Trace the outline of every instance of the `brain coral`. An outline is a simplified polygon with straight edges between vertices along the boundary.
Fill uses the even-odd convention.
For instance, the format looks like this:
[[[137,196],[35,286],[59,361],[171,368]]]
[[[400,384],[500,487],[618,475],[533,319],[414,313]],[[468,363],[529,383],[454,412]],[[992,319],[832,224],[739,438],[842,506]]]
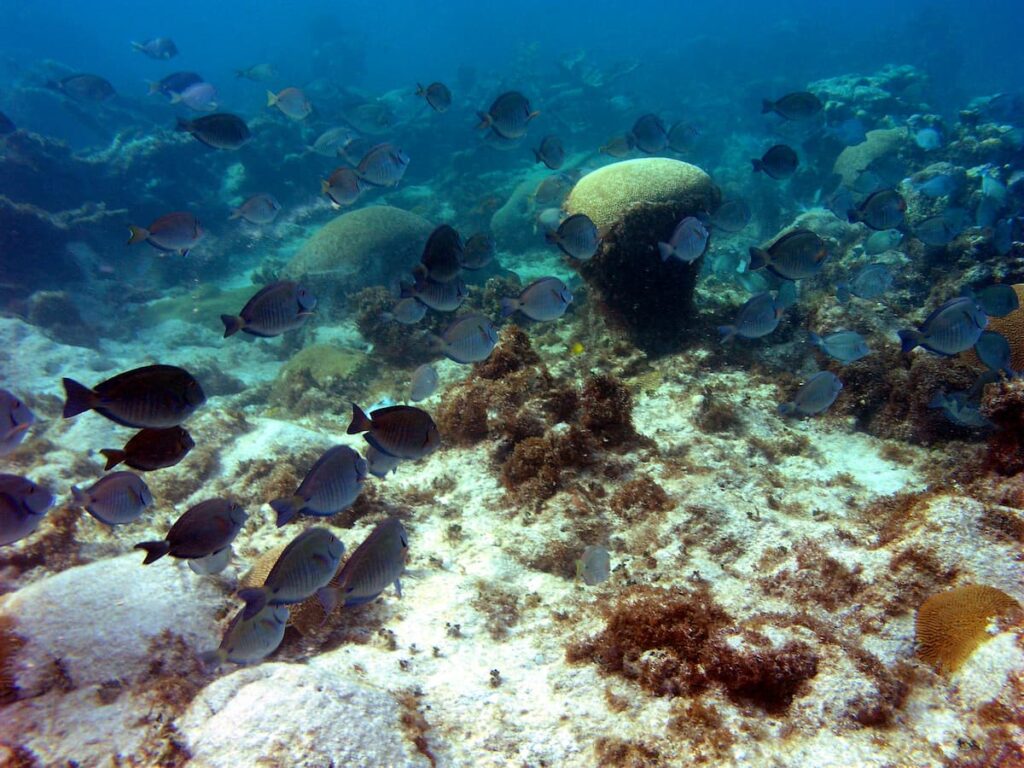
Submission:
[[[1020,306],[1008,315],[1000,318],[990,318],[986,329],[996,331],[1006,337],[1009,343],[1011,352],[1011,366],[1016,371],[1024,369],[1024,284],[1014,284],[1013,288],[1018,297]],[[976,360],[973,351],[967,353]]]
[[[304,636],[312,634],[323,625],[325,614],[318,597],[314,595],[301,602],[289,606],[290,610],[288,625],[293,626]],[[239,588],[247,588],[263,586],[270,572],[287,545],[281,545],[270,550],[259,556],[248,572],[244,574],[240,580]],[[336,582],[332,580],[331,584],[336,586]]]
[[[995,588],[981,585],[968,585],[929,597],[919,608],[915,627],[918,645],[918,654],[926,661],[945,671],[954,672],[988,636],[986,629],[990,619],[1020,605],[1015,599]]]
[[[386,284],[393,275],[411,269],[418,261],[432,228],[431,224],[417,215],[394,207],[381,205],[367,207],[342,214],[319,229],[299,250],[284,270],[286,277],[303,279],[317,297],[341,308],[347,293],[375,284]]]
[[[622,161],[599,168],[580,179],[564,203],[568,214],[583,213],[589,216],[603,233],[622,217],[632,207],[640,203],[678,202],[688,201],[692,210],[712,210],[718,199],[718,192],[709,175],[697,166],[669,158],[652,157]]]
[[[636,345],[655,355],[676,350],[692,339],[695,316],[693,292],[702,260],[688,263],[672,258],[665,261],[659,255],[657,242],[669,240],[678,222],[687,215],[714,211],[721,199],[718,188],[704,171],[690,164],[667,158],[644,158],[610,164],[581,178],[564,204],[569,214],[586,213],[601,231],[602,243],[592,260],[573,264],[596,293],[598,304],[616,326],[624,329]]]

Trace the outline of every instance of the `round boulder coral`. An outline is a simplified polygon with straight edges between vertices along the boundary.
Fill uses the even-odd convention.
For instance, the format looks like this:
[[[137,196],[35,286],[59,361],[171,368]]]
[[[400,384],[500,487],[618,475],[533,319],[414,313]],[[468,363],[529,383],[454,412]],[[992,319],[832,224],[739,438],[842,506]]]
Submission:
[[[686,216],[714,210],[721,202],[720,192],[707,173],[694,165],[667,158],[644,158],[611,164],[586,175],[576,184],[564,205],[569,214],[584,213],[600,228],[602,243],[592,260],[575,264],[613,323],[623,328],[637,346],[656,355],[680,349],[692,335],[695,316],[693,293],[700,267],[700,259],[693,263],[661,258],[656,244],[670,239],[677,224]]]
[[[1011,354],[1011,366],[1014,371],[1024,370],[1024,284],[1016,284],[1012,286],[1017,295],[1019,304],[1017,309],[1002,317],[990,317],[986,329],[1001,333],[1009,343]],[[978,361],[975,354],[972,350],[964,355],[971,361]]]
[[[347,294],[371,285],[387,284],[394,275],[411,270],[420,259],[424,245],[433,228],[428,221],[412,213],[389,206],[371,206],[342,214],[324,226],[303,245],[285,268],[285,277],[301,279],[326,305],[336,309],[342,307]]]

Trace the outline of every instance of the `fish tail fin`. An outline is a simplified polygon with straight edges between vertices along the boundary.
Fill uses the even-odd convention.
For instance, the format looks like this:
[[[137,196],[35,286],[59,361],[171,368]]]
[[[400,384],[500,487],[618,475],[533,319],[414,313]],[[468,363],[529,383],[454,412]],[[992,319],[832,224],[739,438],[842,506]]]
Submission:
[[[175,92],[170,95],[170,103],[177,104],[182,102],[182,94]]]
[[[267,90],[267,107],[272,107],[276,105],[278,101],[278,96],[271,91]]]
[[[66,396],[63,412],[63,418],[70,418],[93,408],[96,402],[96,395],[91,389],[70,378],[63,378],[63,384]]]
[[[71,486],[71,492],[74,503],[80,506],[85,506],[88,501],[88,494],[77,486]]]
[[[106,458],[105,471],[108,471],[123,462],[127,456],[125,451],[117,449],[103,449],[99,452]]]
[[[482,130],[488,128],[492,125],[493,121],[491,114],[477,111],[477,114],[480,119],[480,122],[477,126],[477,130]]]
[[[144,50],[144,45],[141,43],[135,41],[131,41],[130,44],[134,51],[140,51]]]
[[[519,307],[519,302],[517,299],[509,298],[503,298],[501,301],[501,317],[504,318],[508,317],[516,312]]]
[[[192,132],[192,122],[179,116],[176,120],[175,130],[179,132]]]
[[[839,303],[844,304],[850,300],[851,294],[849,287],[849,283],[845,282],[839,282],[836,287],[836,298]]]
[[[559,244],[559,237],[557,231],[549,230],[545,232],[545,241],[552,244]]]
[[[298,496],[293,496],[289,497],[284,497],[273,500],[268,503],[277,514],[276,521],[277,527],[282,527],[293,519],[297,515],[305,500]]]
[[[160,88],[159,82],[155,81],[151,81],[147,80],[146,82],[148,87],[148,95],[152,95],[158,92]]]
[[[235,208],[231,213],[228,218],[229,221],[241,218],[242,215],[241,208]]]
[[[761,113],[766,114],[772,112],[775,108],[775,103],[767,99],[762,99],[762,106]]]
[[[242,69],[236,69],[235,72],[235,77],[239,79],[245,77],[246,75],[246,70]]]
[[[661,259],[663,262],[668,260],[674,253],[674,248],[670,244],[662,242],[658,242],[658,249],[661,256]]]
[[[219,648],[210,651],[204,652],[199,655],[199,660],[205,670],[213,670],[220,666],[223,662],[227,660],[227,652]]]
[[[337,608],[340,603],[340,589],[328,586],[318,590],[316,594],[320,603],[326,614],[331,614]]]
[[[352,407],[353,414],[351,422],[347,430],[347,434],[355,434],[369,431],[372,427],[371,419],[367,415],[357,404],[353,402]]]
[[[250,619],[264,609],[267,603],[267,591],[263,588],[247,588],[238,591],[237,597],[245,602],[245,606],[242,610],[242,615],[243,619]]]
[[[425,97],[426,93],[425,87],[422,84],[418,83],[417,84],[416,90],[414,95],[422,97]]]
[[[146,240],[149,236],[149,232],[147,229],[133,225],[129,225],[130,234],[130,238],[127,244],[129,245],[133,245]]]
[[[778,413],[782,416],[789,416],[793,414],[796,410],[796,406],[792,403],[786,402],[788,403],[783,403],[778,406]]]
[[[813,332],[809,332],[809,341],[816,347],[823,350],[823,341],[821,337],[817,334]]]
[[[147,565],[158,560],[170,552],[170,544],[165,540],[142,542],[134,546],[133,549],[143,550],[147,553],[142,565]]]
[[[761,172],[763,169],[763,162],[759,159],[755,158],[751,159],[752,165],[752,169],[754,173]]]
[[[721,343],[726,345],[730,344],[734,341],[736,334],[736,327],[732,325],[727,325],[723,326],[719,326],[717,329],[722,336],[720,340]]]
[[[528,114],[527,118],[527,122],[541,115],[541,111],[537,110],[534,111]]]
[[[747,268],[751,271],[759,270],[763,268],[767,265],[769,257],[768,253],[762,249],[754,247],[750,247],[749,250],[750,261]]]
[[[897,331],[901,342],[901,352],[908,353],[916,347],[920,345],[921,339],[921,335],[919,331],[907,329]]]
[[[232,336],[243,328],[244,322],[241,317],[224,314],[220,316],[220,318],[225,327],[224,338]]]
[[[321,179],[321,193],[327,195],[330,189],[330,182],[325,179]]]

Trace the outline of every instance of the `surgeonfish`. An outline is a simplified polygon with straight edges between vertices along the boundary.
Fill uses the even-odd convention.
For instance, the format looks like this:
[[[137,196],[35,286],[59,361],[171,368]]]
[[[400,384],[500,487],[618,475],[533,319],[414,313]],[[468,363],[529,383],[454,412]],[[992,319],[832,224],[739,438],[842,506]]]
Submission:
[[[781,415],[801,415],[810,416],[822,413],[832,405],[843,387],[842,383],[835,374],[829,371],[820,371],[812,376],[799,388],[792,401],[780,405],[778,410]]]
[[[28,536],[36,530],[47,511],[54,502],[54,497],[47,489],[24,477],[10,474],[0,474],[0,546],[13,543]]]
[[[408,535],[400,520],[392,517],[380,522],[363,542],[353,551],[338,575],[338,588],[329,587],[323,591],[329,595],[323,606],[330,612],[337,603],[349,608],[373,601],[389,584],[394,584],[397,596],[402,597],[400,577],[404,570],[408,554]]]
[[[167,365],[151,365],[123,372],[97,385],[91,389],[70,378],[63,379],[66,397],[63,413],[64,418],[70,418],[91,409],[120,425],[139,428],[150,427],[158,428],[176,426],[186,420],[206,399],[201,386],[189,372],[181,368]]]
[[[112,473],[103,477],[87,489],[72,486],[71,491],[74,502],[99,521],[110,527],[130,523],[139,518],[142,514],[153,502],[152,494],[143,479],[130,472],[122,471]]]
[[[338,445],[327,450],[313,465],[293,495],[272,500],[268,503],[277,515],[276,525],[281,527],[299,515],[327,517],[347,509],[361,493],[367,473],[366,461],[353,449],[344,445]]]
[[[436,424],[427,412],[417,407],[400,405],[386,407],[374,410],[368,415],[354,402],[352,406],[353,413],[352,420],[347,430],[348,434],[364,433],[364,439],[379,451],[400,459],[413,460],[422,458],[434,452],[440,445],[440,437]]]
[[[146,555],[143,564],[147,565],[167,555],[184,560],[202,559],[227,550],[249,517],[244,509],[236,503],[227,499],[215,498],[198,503],[187,510],[170,528],[164,539],[137,543],[134,548],[145,551]]]

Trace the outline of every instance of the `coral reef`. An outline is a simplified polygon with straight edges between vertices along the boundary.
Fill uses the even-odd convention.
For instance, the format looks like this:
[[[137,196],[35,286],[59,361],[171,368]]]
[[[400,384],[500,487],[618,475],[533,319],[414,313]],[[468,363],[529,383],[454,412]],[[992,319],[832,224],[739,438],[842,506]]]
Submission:
[[[647,351],[660,354],[676,350],[692,341],[696,318],[692,299],[701,261],[688,264],[677,259],[661,260],[656,243],[669,240],[681,217],[715,209],[721,200],[720,191],[698,167],[666,158],[646,158],[615,163],[584,176],[573,189],[564,206],[569,213],[586,213],[598,225],[603,241],[593,258],[575,265],[594,293],[595,300],[607,311],[613,324],[625,330],[634,344]]]
[[[373,370],[370,358],[364,353],[335,346],[318,344],[305,347],[291,358],[281,369],[271,391],[270,403],[296,414],[319,413],[346,413],[350,411],[352,401],[357,401]]]
[[[412,213],[388,206],[375,205],[342,214],[320,228],[298,251],[285,268],[285,276],[303,280],[335,317],[340,317],[347,304],[347,297],[352,293],[367,286],[387,283],[395,276],[411,270],[419,260],[424,246],[433,228],[428,221]]]
[[[905,128],[876,129],[866,133],[865,141],[846,148],[839,154],[833,166],[833,172],[841,176],[843,183],[852,188],[860,174],[870,168],[874,162],[894,153],[908,140],[908,133]]]
[[[926,661],[947,672],[956,671],[978,646],[988,639],[987,624],[993,618],[1021,605],[1016,600],[1000,590],[984,585],[969,585],[928,597],[918,611],[915,627],[918,645],[918,654]]]

